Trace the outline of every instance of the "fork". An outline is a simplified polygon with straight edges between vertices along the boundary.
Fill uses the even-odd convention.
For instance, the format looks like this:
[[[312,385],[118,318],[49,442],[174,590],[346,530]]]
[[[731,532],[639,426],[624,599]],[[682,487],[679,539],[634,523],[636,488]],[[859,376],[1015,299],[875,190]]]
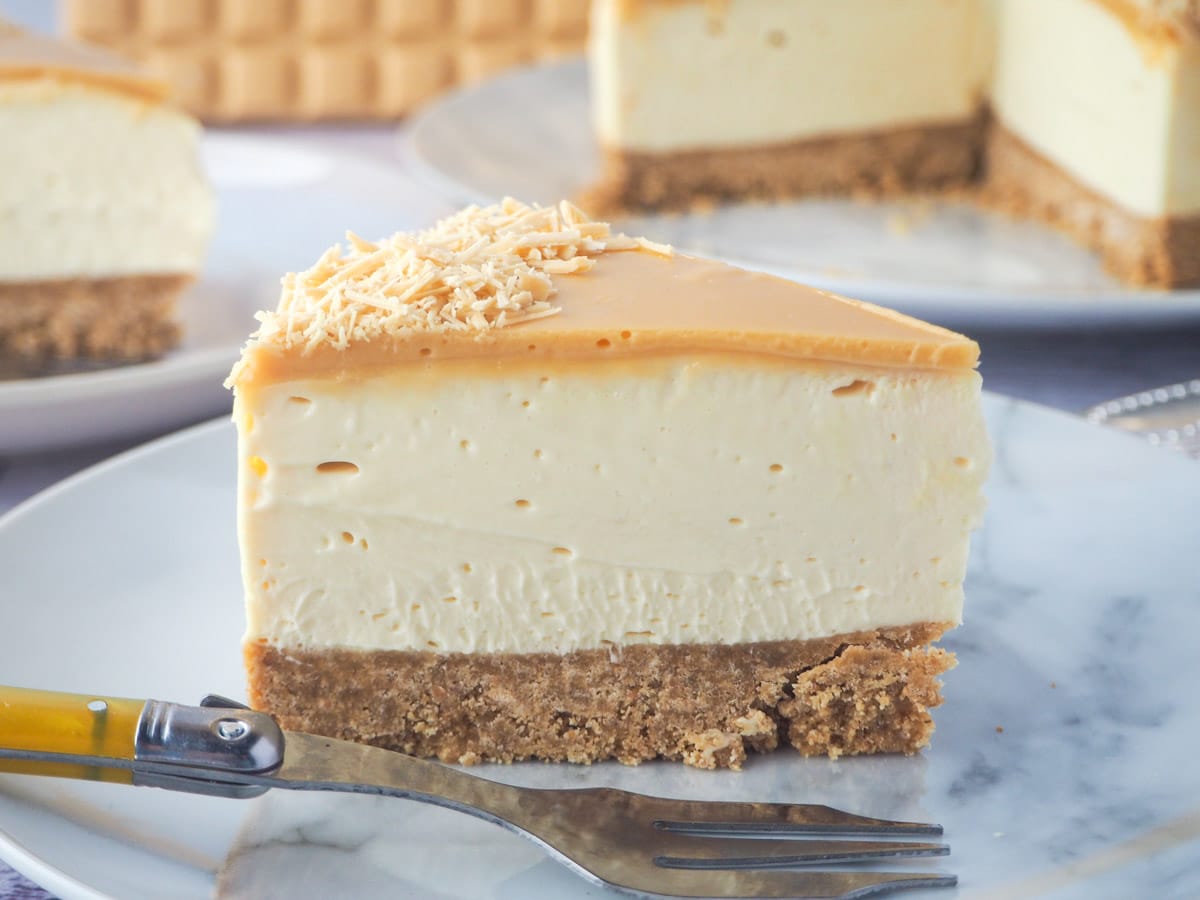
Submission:
[[[522,788],[485,779],[445,765],[370,746],[280,729],[273,718],[221,697],[207,696],[200,707],[0,687],[0,771],[122,782],[225,797],[253,797],[272,789],[335,791],[393,796],[446,807],[495,823],[534,842],[556,860],[593,883],[629,893],[673,897],[744,898],[858,898],[906,888],[954,886],[955,876],[936,873],[816,870],[810,867],[947,855],[945,844],[879,839],[943,833],[941,826],[864,817],[820,805],[680,800],[653,797],[611,788],[567,789]]]

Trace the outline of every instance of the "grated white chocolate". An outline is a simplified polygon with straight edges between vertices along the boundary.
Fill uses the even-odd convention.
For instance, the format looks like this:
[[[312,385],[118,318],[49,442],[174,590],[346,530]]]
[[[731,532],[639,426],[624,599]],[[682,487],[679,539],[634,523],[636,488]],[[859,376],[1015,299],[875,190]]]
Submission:
[[[492,329],[556,314],[560,309],[550,302],[556,291],[552,277],[589,271],[599,253],[639,249],[670,256],[671,247],[611,232],[609,224],[593,221],[566,200],[553,207],[530,206],[509,198],[489,207],[471,206],[419,233],[399,233],[375,243],[348,232],[348,250],[336,244],[308,270],[284,276],[281,300],[276,310],[257,313],[260,325],[250,341],[310,351],[325,344],[342,350],[352,343],[419,332],[458,332],[482,335]]]

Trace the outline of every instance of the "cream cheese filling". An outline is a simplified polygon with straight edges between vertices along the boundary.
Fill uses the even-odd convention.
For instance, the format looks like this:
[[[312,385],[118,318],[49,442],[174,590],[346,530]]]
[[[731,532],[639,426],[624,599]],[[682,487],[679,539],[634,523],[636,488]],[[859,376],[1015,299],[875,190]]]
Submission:
[[[601,143],[627,150],[657,152],[785,142],[824,136],[929,124],[957,124],[978,114],[990,59],[983,7],[975,0],[953,3],[942,0],[749,0],[717,4],[695,2],[649,6],[626,20],[621,0],[602,0],[594,5],[590,54],[594,121]]]
[[[195,272],[200,267],[213,224],[214,204],[198,160],[199,125],[182,113],[110,91],[37,79],[0,82],[0,236],[0,279],[13,281]]]
[[[240,424],[239,521],[248,614],[247,640],[290,646],[457,652],[560,652],[633,643],[723,643],[812,638],[888,625],[959,621],[969,533],[980,521],[989,451],[979,406],[979,378],[973,371],[917,372],[800,363],[753,355],[715,354],[583,364],[465,363],[410,364],[364,380],[305,379],[239,387],[235,412]]]
[[[999,38],[992,101],[1000,121],[1028,144],[1090,188],[1144,217],[1200,215],[1200,48],[1192,41],[1171,41],[1140,34],[1104,3],[1093,0],[1007,0],[998,7]]]

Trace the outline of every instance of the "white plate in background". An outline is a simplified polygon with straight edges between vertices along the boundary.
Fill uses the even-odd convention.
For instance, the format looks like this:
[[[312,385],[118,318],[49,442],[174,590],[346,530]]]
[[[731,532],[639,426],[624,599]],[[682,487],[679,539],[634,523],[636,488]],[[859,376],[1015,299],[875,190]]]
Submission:
[[[1084,325],[1163,325],[1176,322],[1200,322],[1200,290],[1160,291],[1130,288],[1103,273],[1097,257],[1061,234],[1039,225],[984,212],[969,204],[914,200],[880,203],[845,200],[813,200],[787,203],[728,205],[706,213],[627,217],[614,222],[621,230],[672,243],[676,247],[891,306],[947,326],[969,329],[987,327],[1039,328]],[[577,195],[599,178],[599,159],[590,122],[585,63],[577,60],[515,70],[437,99],[412,118],[401,135],[405,158],[423,169],[427,179],[458,202],[490,202],[505,195],[546,204]]]
[[[1200,544],[1200,466],[1125,435],[1031,406],[987,395],[986,411],[996,453],[985,526],[974,540],[964,624],[944,642],[958,654],[930,750],[913,757],[803,759],[789,749],[748,759],[744,773],[698,771],[678,764],[482,766],[478,775],[546,786],[610,785],[670,796],[827,803],[869,815],[942,822],[952,855],[915,864],[959,875],[959,890],[903,894],[916,900],[1195,898],[1200,895],[1200,768],[1193,763],[1200,732],[1195,621],[1200,602],[1195,548]],[[0,683],[196,703],[207,692],[244,697],[240,645],[243,623],[235,525],[235,435],[231,422],[217,421],[161,440],[66,480],[0,519]],[[464,816],[400,800],[270,793],[254,801],[226,800],[116,785],[0,775],[0,858],[65,898],[207,898],[229,853],[237,854],[227,872],[246,897],[425,897],[441,900],[563,900],[611,896],[577,878],[513,834]]]
[[[372,238],[427,224],[446,209],[417,199],[422,195],[397,167],[387,166],[339,148],[277,134],[213,130],[206,133],[202,148],[205,167],[217,193],[217,226],[200,279],[180,298],[183,343],[157,361],[37,377],[0,379],[0,454],[14,454],[162,431],[218,413],[230,407],[230,395],[221,385],[254,325],[253,312],[277,304],[281,274],[310,265],[330,245],[343,239],[347,228]]]

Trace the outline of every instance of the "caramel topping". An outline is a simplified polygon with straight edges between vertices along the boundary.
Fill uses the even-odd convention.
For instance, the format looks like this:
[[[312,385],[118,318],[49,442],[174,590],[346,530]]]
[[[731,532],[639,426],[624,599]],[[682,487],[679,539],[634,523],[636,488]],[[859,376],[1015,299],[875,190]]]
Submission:
[[[0,20],[0,82],[45,79],[61,83],[88,86],[126,95],[139,100],[162,104],[170,93],[166,84],[146,75],[133,64],[105,51],[93,47],[59,41],[26,32]]]
[[[511,199],[487,208],[473,206],[417,234],[400,233],[374,244],[351,233],[348,253],[335,245],[308,271],[286,276],[278,309],[257,315],[261,325],[252,338],[288,349],[301,346],[306,354],[327,344],[339,349],[384,337],[402,337],[415,333],[479,333],[559,313],[549,301],[557,290],[552,275],[571,275],[591,270],[595,257],[607,251],[646,249],[670,256],[671,248],[611,233],[607,223],[593,222],[565,200],[553,208],[530,207]]]
[[[768,275],[746,271],[717,262],[679,255],[665,256],[644,250],[604,255],[586,272],[555,277],[557,314],[475,332],[456,330],[398,333],[340,347],[326,341],[310,348],[260,341],[250,343],[230,383],[262,383],[320,374],[342,377],[377,366],[456,359],[548,361],[731,352],[892,368],[971,369],[978,361],[978,345],[963,336],[875,306],[843,298]]]

